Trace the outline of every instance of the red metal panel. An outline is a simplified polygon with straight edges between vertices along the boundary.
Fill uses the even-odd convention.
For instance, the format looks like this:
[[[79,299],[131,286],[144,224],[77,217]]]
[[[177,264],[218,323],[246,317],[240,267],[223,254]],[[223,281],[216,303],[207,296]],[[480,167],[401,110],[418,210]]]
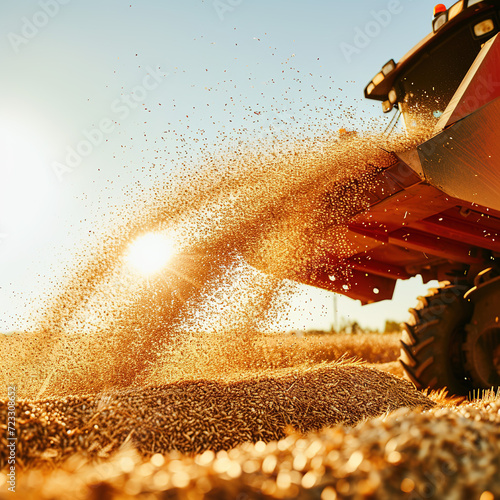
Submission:
[[[424,183],[419,183],[393,196],[389,197],[373,206],[367,212],[354,216],[348,227],[357,233],[368,236],[372,233],[382,235],[405,226],[410,226],[413,222],[421,220],[449,209],[459,202],[445,195],[440,191]],[[377,239],[384,241],[382,237]]]
[[[432,185],[452,197],[462,201],[462,205],[467,202],[500,211],[500,142],[498,138],[500,127],[500,97],[460,121],[425,143],[418,148],[426,180]]]
[[[463,118],[496,98],[500,96],[500,37],[497,35],[487,42],[480,53],[461,84],[451,102],[442,119],[438,125],[443,129]]]
[[[349,267],[364,272],[392,279],[407,279],[412,276],[408,273],[407,273],[404,267],[373,259],[368,255],[354,256],[348,262]]]
[[[367,194],[371,202],[370,209],[353,216],[348,226],[347,246],[343,237],[342,258],[335,253],[335,231],[332,232],[331,255],[326,258],[301,280],[306,283],[343,294],[366,303],[391,298],[396,279],[404,279],[417,274],[422,274],[425,280],[436,279],[445,279],[457,273],[466,273],[469,267],[476,270],[490,265],[491,251],[500,253],[500,207],[479,205],[470,200],[454,197],[440,189],[443,185],[428,178],[429,164],[417,173],[402,160],[398,160],[378,174],[371,192]],[[494,115],[485,111],[491,104],[481,110],[475,120],[466,119],[456,125],[458,129],[454,136],[463,139],[463,148],[468,150],[468,160],[484,167],[484,149],[477,154],[479,161],[475,159],[473,142],[464,131],[471,135],[482,135],[472,128],[485,125],[480,120],[491,121],[500,125],[500,98]],[[455,160],[462,152],[462,144],[444,148],[442,143],[436,142],[427,151],[432,159],[438,158],[438,163],[449,153]],[[446,158],[446,166],[440,164],[439,168],[446,174],[446,179],[456,180],[456,171],[461,169],[470,170],[470,164],[460,155],[457,164],[450,164],[450,160]],[[488,144],[493,144],[498,127],[494,127],[495,132],[486,132]],[[493,180],[491,190],[499,194],[500,188],[495,183],[500,181],[500,174],[497,180]],[[416,153],[409,160],[414,168],[419,167]],[[338,266],[348,268],[348,275],[336,272]],[[470,190],[475,188],[465,181],[463,189]],[[461,123],[470,123],[465,127],[458,127]],[[335,281],[330,280],[331,275],[336,275]],[[445,133],[454,131],[455,125]],[[500,158],[500,145],[496,158]],[[490,168],[496,163],[492,160]],[[346,252],[346,246],[352,251]]]
[[[431,234],[408,228],[403,228],[389,234],[389,243],[431,254],[437,256],[461,263],[471,264],[480,263],[484,261],[482,254],[478,249],[472,248],[468,245],[452,240]]]
[[[438,214],[424,220],[412,224],[412,227],[431,233],[440,235],[453,240],[493,251],[500,252],[500,232],[486,228],[481,224],[469,222],[465,219],[460,220],[445,214]]]
[[[323,270],[316,271],[307,276],[301,277],[301,282],[327,290],[342,294],[366,304],[382,300],[391,299],[395,287],[396,279],[379,276],[349,268],[345,277],[338,277],[334,280],[330,279],[331,274]]]

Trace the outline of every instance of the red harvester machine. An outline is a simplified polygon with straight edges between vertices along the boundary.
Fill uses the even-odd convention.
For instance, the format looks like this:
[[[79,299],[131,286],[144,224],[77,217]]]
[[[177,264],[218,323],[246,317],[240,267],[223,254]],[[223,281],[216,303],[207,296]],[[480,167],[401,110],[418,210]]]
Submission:
[[[425,281],[438,280],[443,285],[425,297],[420,297],[403,334],[400,360],[408,377],[420,388],[447,388],[452,393],[465,395],[474,389],[500,387],[500,138],[500,38],[497,34],[500,26],[500,1],[461,0],[448,9],[441,5],[436,6],[432,32],[398,62],[389,61],[365,88],[365,98],[382,101],[384,113],[396,108],[401,115],[408,135],[424,123],[434,122],[435,136],[405,154],[388,153],[389,166],[380,171],[370,198],[370,209],[350,219],[348,236],[354,250],[347,264],[351,270],[349,278],[331,280],[327,265],[313,270],[301,281],[369,303],[392,298],[396,281],[420,274]]]

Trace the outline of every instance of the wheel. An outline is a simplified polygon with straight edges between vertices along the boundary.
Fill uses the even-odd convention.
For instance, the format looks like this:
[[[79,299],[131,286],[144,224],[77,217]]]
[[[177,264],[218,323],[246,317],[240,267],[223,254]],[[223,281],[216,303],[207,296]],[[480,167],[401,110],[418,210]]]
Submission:
[[[465,356],[465,366],[475,388],[480,389],[500,388],[500,277],[498,269],[487,269],[478,275],[475,281],[475,286],[464,296],[475,306],[472,320],[465,328],[467,336],[463,349]]]
[[[450,394],[461,395],[467,395],[473,388],[471,381],[465,370],[465,362],[463,348],[466,337],[465,327],[470,321],[474,306],[463,296],[471,286],[465,285],[449,285],[444,287],[430,290],[430,294],[425,297],[419,297],[419,303],[416,308],[410,309],[411,317],[408,323],[404,323],[404,330],[401,342],[401,354],[400,361],[408,378],[420,389],[437,389],[446,388]]]

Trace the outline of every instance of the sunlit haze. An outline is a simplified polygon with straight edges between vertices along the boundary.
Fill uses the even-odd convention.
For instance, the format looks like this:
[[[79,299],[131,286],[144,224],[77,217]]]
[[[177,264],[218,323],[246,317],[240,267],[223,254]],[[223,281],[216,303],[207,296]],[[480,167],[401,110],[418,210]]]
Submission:
[[[126,260],[129,265],[136,270],[145,275],[149,275],[159,271],[164,268],[175,253],[175,248],[173,242],[165,235],[158,233],[148,233],[138,238],[131,243],[126,256]]]
[[[140,192],[156,184],[167,185],[170,173],[182,176],[186,168],[196,169],[204,155],[229,142],[237,143],[251,136],[263,138],[271,125],[285,132],[310,124],[334,131],[344,127],[348,130],[384,129],[391,117],[383,115],[379,104],[363,99],[363,88],[388,59],[398,59],[430,31],[434,1],[398,1],[390,20],[379,26],[377,36],[367,38],[361,49],[355,35],[392,3],[382,0],[290,2],[258,0],[238,3],[221,10],[221,2],[188,2],[149,0],[138,2],[58,2],[56,14],[44,15],[38,2],[23,0],[4,4],[0,18],[2,74],[0,155],[0,331],[24,330],[35,299],[44,296],[71,265],[73,255],[91,239],[101,238],[94,228],[131,199],[131,192]],[[404,320],[417,295],[426,291],[419,278],[398,285],[397,303],[387,301],[362,308],[359,303],[339,296],[338,317],[357,321],[365,327],[382,328],[386,318]],[[294,300],[291,327],[329,329],[333,321],[333,294],[304,286]],[[38,27],[31,20],[39,17],[48,20]]]

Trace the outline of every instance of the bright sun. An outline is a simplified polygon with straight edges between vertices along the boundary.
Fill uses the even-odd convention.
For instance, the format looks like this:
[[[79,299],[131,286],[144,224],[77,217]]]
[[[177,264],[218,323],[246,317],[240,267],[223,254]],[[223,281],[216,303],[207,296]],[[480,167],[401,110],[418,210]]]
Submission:
[[[142,274],[149,275],[161,270],[175,254],[175,249],[172,240],[163,234],[159,233],[148,233],[141,236],[131,243],[126,256],[126,261],[134,268]]]

